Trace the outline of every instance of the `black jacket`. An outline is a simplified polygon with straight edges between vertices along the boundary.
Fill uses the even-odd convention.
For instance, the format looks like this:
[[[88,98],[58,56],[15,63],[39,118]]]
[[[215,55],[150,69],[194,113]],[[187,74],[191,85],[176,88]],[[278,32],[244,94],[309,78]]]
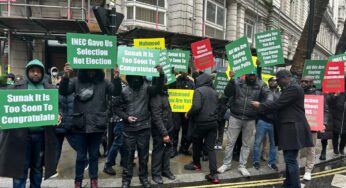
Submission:
[[[228,108],[227,106],[228,98],[224,96],[222,96],[219,98],[218,105],[218,121],[223,121],[225,118],[225,114]]]
[[[338,134],[346,134],[346,127],[345,123],[346,119],[346,103],[345,98],[346,100],[345,93],[341,93],[337,96],[335,96],[331,94],[327,96],[327,101],[329,105],[332,115],[333,131]]]
[[[225,96],[229,98],[230,111],[232,116],[238,119],[247,120],[253,120],[257,118],[258,112],[253,106],[252,108],[251,101],[264,101],[267,96],[268,90],[263,84],[262,80],[256,79],[256,82],[252,84],[247,84],[246,80],[238,79],[231,79],[228,83],[224,91]]]
[[[310,147],[314,146],[312,140],[311,132],[305,115],[304,102],[304,91],[299,85],[291,83],[287,88],[283,89],[280,98],[274,102],[268,101],[261,104],[258,110],[263,113],[268,113],[273,112],[277,113],[277,119],[275,124],[278,136],[278,142],[279,149],[286,150],[298,150],[304,147]]]
[[[275,101],[280,98],[281,92],[278,90],[280,89],[275,89],[277,90],[273,91],[269,89],[268,88],[269,93],[268,91],[266,101]],[[260,119],[273,124],[275,123],[275,113],[266,113],[264,114],[260,113],[259,115],[259,119]]]
[[[162,90],[164,82],[164,75],[160,75],[157,84],[150,86],[145,82],[142,85],[139,90],[133,90],[130,86],[126,86],[123,90],[121,94],[119,99],[117,99],[114,105],[114,111],[117,115],[123,119],[126,124],[123,131],[137,131],[145,129],[150,128],[149,118],[150,118],[149,106],[149,102],[150,96],[154,96]],[[137,118],[136,122],[131,124],[127,121],[129,116],[133,116]]]
[[[87,76],[86,70],[80,70],[77,77],[69,79],[70,78],[63,78],[60,84],[59,91],[60,94],[66,96],[75,93],[77,98],[74,101],[74,110],[72,116],[73,116],[72,121],[73,121],[72,132],[87,133],[101,132],[103,133],[107,127],[108,123],[107,104],[107,96],[114,96],[119,95],[122,89],[120,79],[114,79],[113,83],[105,79],[104,71],[97,69],[96,75],[94,79],[89,79]],[[93,94],[92,98],[86,101],[81,101],[78,97],[78,95],[82,89],[88,88],[93,87]]]
[[[56,133],[66,133],[72,130],[72,118],[73,110],[74,98],[74,94],[71,94],[66,96],[60,95],[59,96],[59,107],[62,117],[61,124],[55,128]]]
[[[196,88],[194,92],[192,106],[188,113],[188,118],[192,118],[193,122],[197,124],[201,124],[211,122],[216,122],[218,119],[218,95],[216,91],[212,88],[212,80],[211,76],[205,73],[202,74],[196,78]]]
[[[152,97],[151,98],[150,103],[151,115],[152,133],[154,136],[159,135],[163,137],[168,135],[172,131],[174,126],[174,122],[167,94],[158,94]]]

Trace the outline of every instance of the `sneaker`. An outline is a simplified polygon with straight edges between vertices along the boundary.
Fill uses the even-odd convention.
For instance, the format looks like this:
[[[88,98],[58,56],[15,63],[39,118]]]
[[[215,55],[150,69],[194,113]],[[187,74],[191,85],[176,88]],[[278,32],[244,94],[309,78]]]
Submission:
[[[259,162],[255,162],[254,161],[253,166],[256,170],[259,170],[260,166],[260,163]]]
[[[85,169],[85,171],[89,169],[89,163],[90,162],[86,163],[85,167],[84,171]]]
[[[238,171],[245,177],[250,177],[251,176],[247,169],[243,167],[239,167],[241,168],[238,168]]]
[[[218,149],[218,145],[215,145],[214,148],[214,150],[217,150]]]
[[[59,173],[58,175],[58,172],[57,172],[54,174],[49,178],[53,178],[58,177]]]
[[[345,156],[346,155],[343,149],[341,151],[341,148],[339,154],[340,152],[341,156]]]
[[[184,165],[184,169],[187,170],[191,170],[200,171],[201,169],[201,165],[199,164],[194,164],[192,161],[191,163]]]
[[[268,167],[272,169],[273,170],[278,171],[278,166],[277,168],[276,164],[268,164]]]
[[[98,180],[96,179],[92,179],[91,182],[91,188],[98,188]]]
[[[311,179],[311,173],[309,172],[305,172],[303,179],[307,181],[310,181]]]
[[[223,149],[221,144],[219,144],[217,149],[220,150],[222,150]]]
[[[222,165],[222,166],[217,169],[217,170],[219,173],[223,173],[228,170],[230,170],[230,166],[224,165]]]
[[[214,175],[209,174],[204,177],[210,182],[216,184],[220,183],[220,181],[217,174],[212,174]]]
[[[110,166],[106,167],[106,165],[103,170],[103,172],[109,175],[114,176],[116,175],[116,173],[114,169]]]

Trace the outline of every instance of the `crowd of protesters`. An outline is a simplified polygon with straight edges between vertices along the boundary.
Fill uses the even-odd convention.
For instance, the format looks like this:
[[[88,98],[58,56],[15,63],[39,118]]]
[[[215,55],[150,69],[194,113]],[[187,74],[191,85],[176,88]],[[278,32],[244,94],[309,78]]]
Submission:
[[[42,63],[38,60],[32,60],[27,65],[23,77],[10,74],[0,77],[0,89],[59,89],[59,125],[31,128],[24,128],[4,130],[0,131],[0,176],[13,178],[13,188],[24,188],[28,177],[32,188],[41,187],[42,178],[47,179],[58,175],[57,167],[59,163],[62,148],[65,138],[76,153],[74,186],[78,188],[82,187],[84,171],[88,168],[91,188],[98,188],[98,167],[100,152],[100,145],[105,141],[104,136],[108,126],[112,125],[111,134],[113,138],[108,150],[106,145],[104,149],[107,158],[102,171],[109,175],[116,175],[114,168],[118,152],[121,156],[122,176],[122,188],[130,187],[133,175],[134,159],[138,154],[139,164],[139,178],[143,187],[151,187],[148,172],[149,150],[151,136],[153,141],[151,160],[151,179],[158,184],[164,184],[163,177],[173,180],[177,179],[170,169],[170,159],[180,154],[192,156],[192,162],[185,165],[183,169],[201,171],[201,159],[209,162],[209,172],[205,178],[212,183],[219,183],[218,174],[231,169],[231,164],[234,153],[239,152],[239,173],[245,177],[252,176],[247,169],[247,163],[250,152],[252,152],[253,166],[257,170],[261,168],[260,159],[266,160],[264,148],[269,145],[267,166],[274,171],[278,171],[277,162],[277,150],[283,150],[283,155],[286,166],[286,177],[283,187],[300,187],[298,159],[299,151],[304,148],[307,154],[304,179],[310,180],[316,157],[315,148],[317,139],[321,139],[322,149],[319,159],[326,160],[326,151],[328,140],[332,140],[335,155],[345,155],[346,136],[345,113],[346,106],[344,93],[325,94],[324,113],[324,130],[318,132],[310,131],[304,110],[304,95],[324,95],[314,87],[313,78],[308,76],[304,77],[298,82],[294,79],[289,71],[281,70],[265,84],[261,77],[260,70],[235,79],[235,72],[229,72],[230,80],[224,90],[224,94],[218,94],[213,87],[213,76],[200,71],[175,73],[177,78],[176,82],[168,85],[162,68],[157,66],[159,77],[150,78],[129,75],[121,78],[119,70],[115,67],[111,81],[105,79],[105,71],[98,69],[72,70],[67,62],[62,72],[55,67],[51,68],[48,76]],[[191,109],[185,113],[172,113],[168,98],[168,89],[189,89],[194,91]],[[221,149],[225,146],[223,161],[218,167],[215,150]],[[223,144],[225,134],[227,138]]]

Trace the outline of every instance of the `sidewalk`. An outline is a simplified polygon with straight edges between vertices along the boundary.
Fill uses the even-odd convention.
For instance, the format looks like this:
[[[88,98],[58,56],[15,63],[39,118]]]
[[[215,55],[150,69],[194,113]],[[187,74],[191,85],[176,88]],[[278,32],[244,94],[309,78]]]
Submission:
[[[74,166],[76,154],[65,141],[63,148],[61,159],[58,169],[59,175],[58,177],[43,181],[42,187],[45,188],[57,188],[55,187],[68,188],[74,186]],[[164,183],[167,184],[174,183],[193,182],[204,181],[205,174],[209,173],[208,168],[208,162],[202,162],[202,171],[198,172],[184,170],[183,166],[192,161],[191,156],[179,155],[171,160],[171,164],[172,172],[176,175],[177,179],[173,181],[164,178]],[[99,167],[99,187],[117,187],[121,186],[121,178],[122,168],[117,165],[115,168],[117,173],[117,176],[110,176],[102,172],[103,169],[105,158],[100,158]],[[261,161],[261,167],[258,171],[252,167],[252,152],[250,155],[248,162],[247,167],[252,176],[276,173],[278,173],[270,169],[265,162]],[[238,178],[241,176],[237,169],[238,165],[238,161],[233,160],[231,170],[219,175],[220,180]],[[141,186],[137,175],[138,173],[138,162],[136,158],[136,165],[134,168],[134,177],[132,180],[131,186]],[[6,178],[0,178],[0,187],[3,188],[12,187],[12,179]],[[277,165],[280,171],[285,171],[285,166],[281,150],[278,155]],[[328,144],[327,160],[335,159],[332,149],[331,140]],[[218,167],[220,166],[224,155],[224,150],[217,150],[217,155]],[[316,149],[316,164],[323,162],[318,159],[321,149],[319,140],[318,139]],[[83,186],[89,186],[90,184],[88,177],[88,171],[85,170]],[[300,167],[304,167],[305,163],[305,157],[303,152],[301,152],[300,159]],[[149,176],[151,176],[150,171],[150,166],[151,162],[149,158]],[[119,164],[119,156],[116,163]],[[152,180],[151,184],[155,184]]]

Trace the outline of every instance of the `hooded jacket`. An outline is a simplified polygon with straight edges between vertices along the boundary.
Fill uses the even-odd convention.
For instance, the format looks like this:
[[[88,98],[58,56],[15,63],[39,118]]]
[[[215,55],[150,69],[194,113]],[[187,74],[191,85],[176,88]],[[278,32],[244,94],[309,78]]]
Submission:
[[[23,178],[25,177],[24,170],[25,155],[25,151],[27,146],[27,140],[29,133],[29,128],[21,128],[17,129],[12,129],[2,130],[2,135],[0,141],[0,176],[4,177]],[[45,180],[46,179],[53,175],[56,171],[55,153],[56,151],[55,147],[56,147],[54,127],[52,126],[45,126],[43,132],[45,138],[44,141],[44,161],[43,163],[45,168],[44,173]],[[33,66],[41,67],[42,73],[42,79],[40,84],[43,84],[43,89],[56,89],[55,87],[45,82],[42,82],[44,73],[44,67],[42,63],[38,60],[33,60],[27,64],[26,69],[26,73],[25,78],[22,82],[17,82],[13,85],[10,86],[6,89],[28,89],[28,85],[29,81],[27,73],[29,68]]]
[[[192,106],[188,113],[188,117],[192,119],[194,123],[202,123],[200,124],[211,122],[216,122],[218,118],[218,95],[216,91],[212,88],[212,79],[210,75],[205,73],[202,74],[196,78],[196,88],[194,92]]]

